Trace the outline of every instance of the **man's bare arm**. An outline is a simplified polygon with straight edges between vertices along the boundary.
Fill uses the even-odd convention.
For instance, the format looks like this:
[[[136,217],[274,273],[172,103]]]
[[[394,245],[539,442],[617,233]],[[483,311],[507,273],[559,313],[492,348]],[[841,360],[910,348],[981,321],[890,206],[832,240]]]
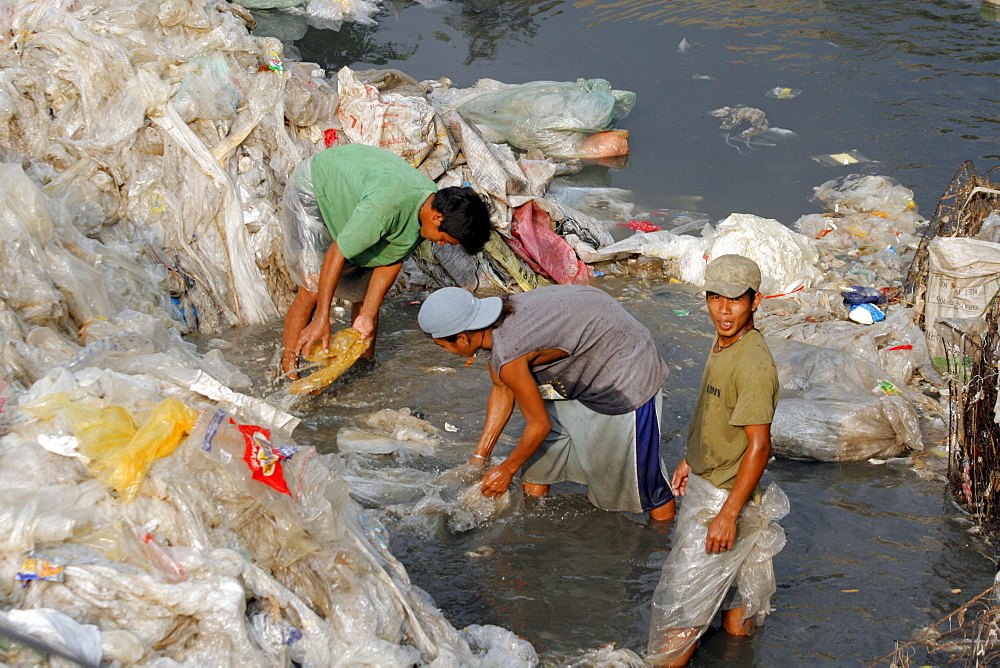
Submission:
[[[733,548],[736,535],[736,520],[743,507],[759,482],[770,456],[771,449],[770,424],[743,426],[749,440],[747,449],[737,473],[733,488],[719,513],[709,526],[706,543],[706,551],[710,553],[723,552]]]

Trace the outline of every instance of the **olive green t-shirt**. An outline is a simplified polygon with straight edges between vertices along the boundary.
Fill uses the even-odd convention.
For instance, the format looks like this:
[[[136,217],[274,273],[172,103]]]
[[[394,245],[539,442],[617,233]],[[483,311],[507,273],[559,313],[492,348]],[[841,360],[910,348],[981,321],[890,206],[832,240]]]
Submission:
[[[388,150],[361,144],[349,144],[330,148],[314,156],[311,163],[313,191],[324,221],[339,249],[348,261],[362,267],[386,266],[402,260],[409,256],[421,242],[419,212],[422,205],[438,189],[433,181]]]
[[[689,431],[686,459],[693,473],[700,475],[721,489],[733,489],[736,476],[749,442],[743,427],[747,425],[771,424],[780,391],[775,364],[762,335],[754,329],[734,344],[717,353],[710,352],[703,376],[700,393]]]

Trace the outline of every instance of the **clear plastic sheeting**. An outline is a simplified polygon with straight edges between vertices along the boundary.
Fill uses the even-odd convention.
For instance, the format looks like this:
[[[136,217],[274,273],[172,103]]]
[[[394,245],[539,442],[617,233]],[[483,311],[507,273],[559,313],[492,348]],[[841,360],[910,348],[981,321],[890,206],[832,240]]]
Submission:
[[[347,495],[347,486],[314,450],[296,447],[285,433],[236,421],[228,412],[207,406],[193,431],[170,455],[156,459],[138,490],[139,502],[126,506],[111,488],[95,486],[81,460],[51,454],[18,434],[4,437],[0,462],[11,474],[0,481],[6,512],[0,516],[8,537],[0,562],[11,577],[25,555],[40,553],[62,568],[63,580],[33,583],[27,590],[14,586],[12,577],[2,578],[4,595],[19,608],[57,608],[74,619],[88,619],[106,633],[127,629],[137,642],[116,639],[142,663],[164,658],[187,664],[214,665],[222,655],[243,665],[331,665],[397,654],[408,662],[432,662],[437,656],[475,666],[476,658],[460,635],[429,604],[425,594],[410,585],[404,570],[384,548],[383,531],[372,517],[363,517]],[[254,614],[252,610],[268,610],[266,624]]]
[[[461,633],[473,649],[482,653],[482,665],[509,668],[532,668],[539,663],[538,657],[532,645],[506,629],[491,625],[477,625],[473,624],[463,629]]]
[[[396,451],[391,454],[391,459],[351,453],[345,457],[344,479],[349,483],[352,496],[361,503],[372,508],[383,523],[398,530],[413,532],[420,536],[433,537],[462,533],[520,512],[523,504],[523,492],[517,479],[501,497],[487,497],[482,494],[480,480],[483,472],[468,465],[461,465],[441,472],[425,471],[407,465],[408,453]]]
[[[824,461],[853,461],[900,456],[910,450],[921,450],[923,446],[918,416],[912,402],[902,395],[905,390],[902,382],[888,375],[877,365],[847,351],[819,347],[792,341],[769,338],[768,344],[777,365],[781,394],[771,427],[772,452],[775,456]]]
[[[772,559],[785,545],[785,532],[777,522],[789,512],[788,498],[774,483],[769,486],[759,503],[747,501],[737,521],[737,535],[732,549],[718,553],[706,553],[706,542],[709,525],[721,509],[730,492],[718,488],[699,476],[691,474],[681,503],[671,549],[652,599],[649,643],[645,657],[646,663],[654,665],[674,665],[709,627],[730,587],[736,586],[742,599],[744,619],[752,619],[759,625],[770,611],[770,599],[776,590]]]

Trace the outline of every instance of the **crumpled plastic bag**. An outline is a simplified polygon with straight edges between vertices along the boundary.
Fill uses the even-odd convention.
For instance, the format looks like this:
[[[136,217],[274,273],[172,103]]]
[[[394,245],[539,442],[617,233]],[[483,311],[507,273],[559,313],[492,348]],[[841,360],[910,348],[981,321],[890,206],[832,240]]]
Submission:
[[[659,583],[652,597],[650,630],[646,661],[654,665],[673,665],[705,631],[720,608],[727,591],[735,583],[743,600],[744,619],[754,618],[759,625],[770,611],[770,597],[777,589],[771,560],[785,545],[785,532],[777,522],[789,513],[789,503],[785,494],[772,482],[759,503],[747,501],[738,518],[736,539],[732,549],[722,553],[707,553],[705,547],[709,525],[718,514],[729,495],[729,491],[718,488],[700,476],[691,474],[681,503],[671,551],[664,565]]]
[[[750,214],[734,213],[717,225],[709,253],[709,261],[726,254],[739,254],[754,260],[760,267],[762,276],[761,291],[764,295],[786,294],[800,286],[809,286],[820,280],[822,275],[816,266],[820,258],[813,240],[789,229],[776,220],[763,218]]]

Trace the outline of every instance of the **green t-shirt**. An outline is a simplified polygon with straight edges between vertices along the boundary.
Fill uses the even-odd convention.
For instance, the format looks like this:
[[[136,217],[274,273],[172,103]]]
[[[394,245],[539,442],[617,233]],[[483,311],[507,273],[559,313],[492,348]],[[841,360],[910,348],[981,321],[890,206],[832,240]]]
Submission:
[[[710,352],[703,376],[700,393],[689,431],[686,459],[693,473],[700,475],[721,489],[733,489],[736,476],[749,442],[743,427],[747,425],[771,424],[780,391],[775,364],[762,335],[754,329],[736,343],[718,353]]]
[[[313,191],[326,226],[346,259],[356,265],[364,267],[386,266],[402,260],[409,256],[421,242],[419,210],[428,197],[438,190],[433,181],[388,150],[361,144],[350,144],[330,148],[314,156],[311,163]]]

